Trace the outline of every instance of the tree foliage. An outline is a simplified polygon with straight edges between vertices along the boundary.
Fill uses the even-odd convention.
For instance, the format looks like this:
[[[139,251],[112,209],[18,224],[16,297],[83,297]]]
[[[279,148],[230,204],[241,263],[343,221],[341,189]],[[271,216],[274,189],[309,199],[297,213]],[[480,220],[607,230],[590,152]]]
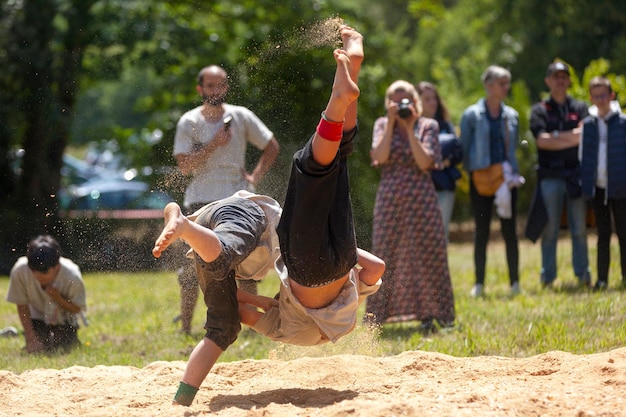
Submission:
[[[0,151],[8,156],[11,145],[19,143],[24,151],[20,177],[15,179],[9,166],[4,160],[0,171],[5,178],[0,183],[2,194],[1,210],[3,214],[2,249],[17,247],[23,251],[24,236],[31,236],[45,229],[59,231],[60,224],[55,221],[56,207],[56,195],[59,190],[62,155],[67,144],[74,102],[78,91],[77,79],[80,75],[84,48],[90,41],[90,36],[86,28],[90,28],[92,16],[90,10],[96,0],[87,0],[60,2],[49,0],[10,2],[2,4],[2,16],[1,53],[7,64],[1,83],[3,91],[0,107],[1,119],[9,122],[3,130]]]
[[[0,58],[4,64],[0,77],[0,153],[8,155],[17,147],[25,150],[20,176],[6,157],[0,166],[0,202],[3,220],[0,232],[0,250],[18,255],[29,237],[44,230],[62,236],[62,224],[56,220],[56,195],[60,182],[61,157],[67,146],[82,146],[91,141],[115,140],[133,165],[174,166],[171,153],[175,123],[181,114],[199,103],[194,87],[198,69],[209,64],[220,64],[232,75],[230,102],[250,107],[275,133],[282,147],[280,161],[259,189],[281,199],[292,152],[310,134],[327,99],[334,68],[328,53],[337,42],[327,32],[329,19],[339,15],[366,35],[366,60],[361,74],[360,122],[361,135],[351,167],[359,236],[367,247],[378,172],[369,166],[370,133],[375,118],[384,114],[383,97],[386,88],[394,79],[429,80],[438,85],[457,125],[462,110],[484,94],[479,75],[490,63],[508,67],[513,75],[513,87],[508,102],[520,112],[522,131],[520,157],[525,176],[533,179],[534,142],[527,132],[529,106],[546,92],[543,80],[546,65],[557,56],[570,64],[575,73],[572,95],[587,98],[586,86],[592,75],[609,75],[622,99],[626,98],[626,84],[622,75],[626,70],[626,12],[618,0],[497,1],[493,0],[391,0],[385,3],[371,0],[296,0],[284,2],[265,0],[163,1],[121,0],[10,0],[0,4]],[[180,182],[155,183],[175,194],[183,188]],[[164,133],[158,145],[146,142],[156,128]],[[532,190],[532,183],[525,188],[520,199],[522,208]],[[463,206],[465,184],[461,183],[458,208]]]

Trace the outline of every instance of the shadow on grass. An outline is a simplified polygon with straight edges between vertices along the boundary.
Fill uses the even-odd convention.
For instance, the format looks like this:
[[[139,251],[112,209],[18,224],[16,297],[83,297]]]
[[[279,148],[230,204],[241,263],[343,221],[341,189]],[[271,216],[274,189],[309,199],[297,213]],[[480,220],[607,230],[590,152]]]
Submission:
[[[592,288],[578,283],[571,282],[567,282],[560,285],[551,285],[541,289],[539,292],[548,292],[568,294],[584,294],[592,292]]]
[[[234,407],[249,410],[254,407],[259,408],[266,408],[270,403],[281,404],[292,404],[295,406],[303,408],[321,408],[335,404],[344,400],[353,399],[358,396],[358,392],[350,390],[343,390],[341,391],[328,388],[308,389],[295,388],[293,389],[279,389],[262,392],[257,394],[237,395],[218,395],[212,398],[209,404],[210,411],[215,412]]]

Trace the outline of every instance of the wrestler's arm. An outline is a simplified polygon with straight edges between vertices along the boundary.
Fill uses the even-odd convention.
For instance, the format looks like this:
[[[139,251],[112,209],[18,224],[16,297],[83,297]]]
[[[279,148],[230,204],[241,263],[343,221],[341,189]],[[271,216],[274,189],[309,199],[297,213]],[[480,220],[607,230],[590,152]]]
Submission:
[[[358,265],[360,265],[362,269],[359,273],[359,279],[365,284],[369,286],[375,285],[382,276],[385,270],[385,262],[381,259],[369,252],[360,248],[357,249],[358,257]]]
[[[278,307],[278,301],[272,298],[259,295],[252,294],[240,289],[237,289],[237,299],[239,306],[240,322],[250,327],[254,326],[263,313],[250,307],[251,306],[261,308],[264,312],[274,307]]]

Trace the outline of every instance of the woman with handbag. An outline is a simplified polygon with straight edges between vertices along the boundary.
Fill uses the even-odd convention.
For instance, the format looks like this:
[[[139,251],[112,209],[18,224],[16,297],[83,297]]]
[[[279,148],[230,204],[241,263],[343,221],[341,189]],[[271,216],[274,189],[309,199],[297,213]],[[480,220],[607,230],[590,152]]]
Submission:
[[[454,326],[455,317],[453,293],[448,265],[446,243],[442,218],[434,186],[430,177],[430,170],[441,162],[441,153],[438,140],[438,125],[436,121],[422,116],[421,102],[413,83],[398,79],[387,88],[385,99],[386,115],[377,119],[373,131],[372,147],[370,153],[373,166],[381,169],[381,175],[374,208],[372,252],[385,261],[386,270],[380,290],[368,298],[366,311],[370,320],[381,323],[419,320],[421,332],[435,331],[435,321],[442,327]]]
[[[481,77],[487,96],[467,108],[463,113],[460,126],[461,130],[461,141],[463,148],[463,164],[470,177],[470,199],[475,226],[474,243],[474,257],[476,281],[470,293],[474,297],[483,296],[486,267],[486,249],[490,234],[490,228],[496,191],[504,183],[503,163],[508,163],[513,173],[518,173],[518,166],[515,154],[518,132],[518,112],[503,103],[510,89],[511,75],[509,71],[499,66],[489,66],[483,73]],[[517,190],[514,186],[510,191],[511,218],[500,218],[502,235],[505,241],[507,262],[512,295],[516,295],[520,292],[519,281],[519,261],[518,240],[516,228],[516,214]]]

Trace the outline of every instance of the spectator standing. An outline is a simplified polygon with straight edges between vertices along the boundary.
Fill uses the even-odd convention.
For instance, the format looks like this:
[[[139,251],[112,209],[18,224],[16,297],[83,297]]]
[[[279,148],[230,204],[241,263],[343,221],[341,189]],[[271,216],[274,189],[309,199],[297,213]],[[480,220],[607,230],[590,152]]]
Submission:
[[[191,177],[190,182],[185,191],[184,207],[188,214],[207,204],[229,196],[240,190],[252,191],[273,164],[279,152],[279,145],[273,134],[261,120],[251,111],[245,107],[228,104],[224,101],[229,90],[228,76],[225,70],[218,66],[212,65],[204,68],[198,74],[196,90],[203,100],[201,105],[185,113],[178,121],[174,144],[174,155],[178,166],[182,173]],[[199,293],[198,283],[193,264],[189,259],[179,271],[179,281],[181,288],[181,330],[185,333],[190,333],[193,313]],[[248,142],[263,151],[254,170],[250,173],[246,172],[245,161],[246,149]],[[246,290],[256,292],[256,286]]]
[[[442,218],[430,173],[433,167],[441,163],[441,153],[438,140],[439,129],[436,121],[422,116],[421,102],[414,86],[407,81],[397,80],[388,87],[385,97],[386,116],[377,119],[374,126],[372,147],[370,152],[373,165],[381,169],[381,178],[376,197],[373,221],[373,253],[385,261],[387,268],[380,291],[367,298],[367,318],[379,323],[414,320],[421,320],[421,331],[432,331],[436,320],[441,326],[448,327],[454,324],[455,317],[453,293],[447,259],[446,244]]]
[[[586,219],[587,205],[580,186],[580,168],[578,156],[578,148],[581,136],[581,125],[584,118],[588,116],[588,108],[586,104],[569,96],[567,91],[571,83],[569,66],[562,62],[553,62],[548,67],[544,80],[550,92],[549,98],[533,105],[531,112],[530,128],[537,141],[538,162],[537,179],[538,189],[535,193],[535,204],[545,207],[546,225],[540,225],[542,264],[540,279],[544,287],[551,286],[557,277],[557,266],[556,255],[558,238],[564,204],[566,205],[568,225],[572,242],[572,264],[579,284],[587,287],[591,285],[586,236]],[[536,221],[532,213],[528,220],[530,225]]]
[[[437,120],[439,127],[439,141],[442,157],[442,163],[431,171],[431,176],[437,193],[438,201],[442,214],[446,241],[449,241],[449,226],[453,212],[455,199],[456,181],[461,178],[461,173],[457,166],[462,160],[462,147],[459,139],[456,134],[454,126],[450,120],[449,111],[440,96],[436,86],[428,82],[420,82],[416,87],[422,103],[423,116]]]
[[[610,243],[612,231],[611,215],[613,218],[620,249],[620,261],[623,287],[626,282],[624,278],[626,271],[626,183],[624,179],[626,175],[626,117],[617,109],[612,108],[612,101],[615,96],[610,81],[604,77],[595,77],[590,81],[589,90],[591,101],[597,109],[597,113],[584,119],[582,134],[582,142],[579,148],[579,155],[581,163],[581,183],[584,197],[593,199],[597,230],[597,280],[593,290],[602,290],[607,289],[610,260]]]
[[[40,235],[29,242],[26,256],[20,257],[11,269],[9,287],[6,300],[17,305],[18,315],[24,330],[26,345],[25,349],[28,353],[47,352],[70,349],[80,345],[77,333],[79,328],[78,317],[84,318],[84,312],[86,308],[86,292],[79,267],[69,259],[62,257],[59,244],[51,235]]]
[[[471,291],[471,296],[478,297],[483,295],[486,269],[486,254],[496,193],[481,193],[477,188],[474,172],[498,164],[508,164],[512,177],[519,171],[515,154],[518,132],[518,112],[504,103],[510,89],[511,73],[503,67],[492,65],[484,71],[481,78],[487,95],[465,110],[461,120],[461,140],[463,148],[464,167],[470,176],[470,199],[475,226],[474,241],[475,284]],[[512,187],[508,199],[510,217],[500,216],[501,232],[505,242],[511,295],[516,295],[520,292],[519,279],[519,255],[516,225],[517,187]]]

